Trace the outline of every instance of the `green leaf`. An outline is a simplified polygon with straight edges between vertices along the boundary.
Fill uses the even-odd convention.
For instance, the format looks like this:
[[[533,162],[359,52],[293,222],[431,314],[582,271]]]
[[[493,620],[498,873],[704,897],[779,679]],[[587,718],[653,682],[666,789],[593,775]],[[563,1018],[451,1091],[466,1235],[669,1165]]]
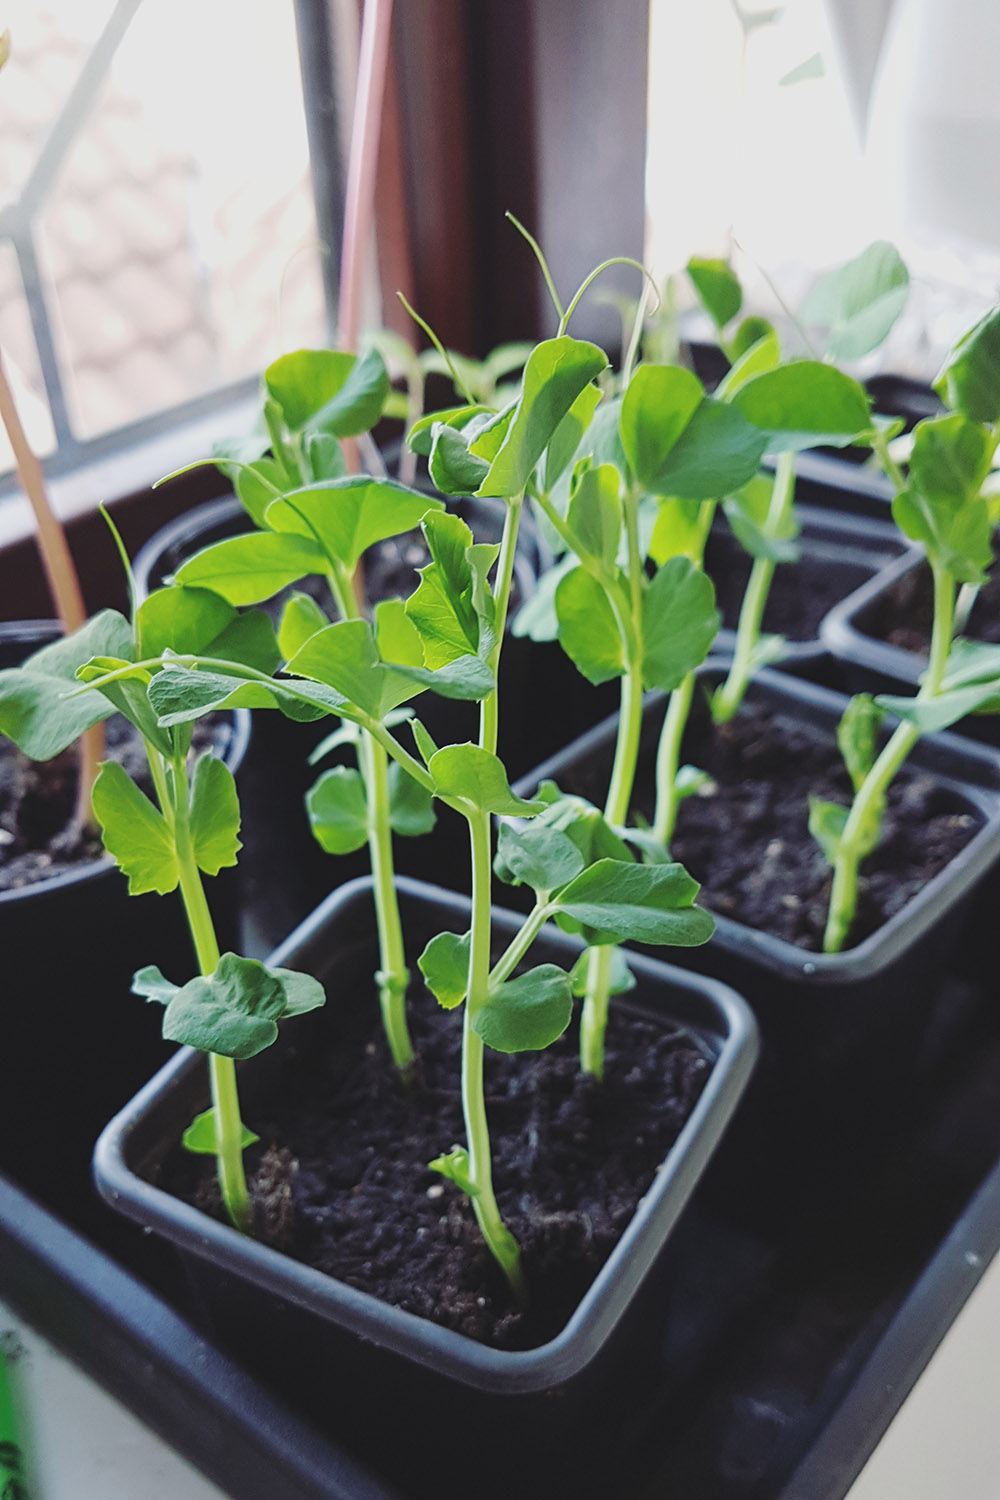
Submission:
[[[649,365],[638,368],[623,399],[621,411],[621,439],[631,468],[644,488],[655,494],[700,500],[719,497],[746,482],[755,473],[768,440],[733,406],[706,397],[695,375],[678,367]]]
[[[101,827],[105,847],[129,879],[129,894],[136,895],[151,891],[167,894],[178,886],[179,870],[173,837],[164,817],[132,781],[120,765],[112,762],[104,762],[94,783],[92,802],[94,814]]]
[[[636,986],[636,980],[628,964],[625,952],[619,948],[613,948],[611,957],[609,994],[613,996],[633,990]],[[584,951],[577,960],[570,972],[571,987],[574,998],[584,998],[587,991],[589,975],[589,951]]]
[[[431,669],[442,667],[465,655],[487,654],[494,644],[495,603],[488,582],[488,574],[499,554],[498,546],[475,543],[470,528],[457,516],[445,513],[427,517],[422,527],[433,560],[419,571],[420,584],[405,604],[406,613],[420,633],[426,665]]]
[[[394,761],[389,768],[389,812],[390,826],[395,833],[404,837],[419,837],[432,831],[436,822],[436,814],[431,793],[406,772],[402,766]]]
[[[702,550],[702,530],[700,514],[701,502],[677,499],[661,498],[658,503],[656,518],[649,546],[649,555],[659,566],[675,556],[687,556],[693,561],[699,561]]]
[[[254,532],[243,536],[227,539],[197,553],[178,569],[174,581],[185,586],[197,586],[212,590],[234,605],[248,605],[267,600],[284,588],[306,576],[324,572],[328,563],[322,549],[312,538],[289,533]]]
[[[906,535],[923,544],[932,558],[961,581],[979,585],[985,581],[985,572],[992,559],[992,525],[987,502],[979,493],[992,459],[992,443],[984,427],[956,414],[920,422],[915,430],[906,488],[894,498],[893,516]]]
[[[284,608],[278,634],[278,641],[282,657],[286,661],[293,657],[310,638],[331,623],[319,605],[307,594],[295,592],[289,598]]]
[[[878,751],[878,731],[885,714],[869,694],[857,694],[850,700],[837,728],[837,741],[856,794],[875,762]]]
[[[429,458],[432,450],[435,428],[441,424],[460,429],[465,427],[472,418],[482,415],[492,416],[491,408],[480,405],[464,405],[438,411],[424,415],[413,425],[407,437],[407,446],[417,455]]]
[[[935,389],[950,408],[972,420],[992,424],[1000,420],[1000,307],[995,307],[981,318],[959,341],[948,357],[934,384]]]
[[[138,650],[141,659],[162,655],[168,649],[180,654],[199,654],[237,617],[235,608],[215,592],[205,588],[174,586],[160,589],[149,595],[140,605],[136,614]]]
[[[773,476],[763,474],[754,477],[735,494],[723,501],[723,508],[731,529],[738,542],[751,557],[765,559],[778,563],[795,561],[799,554],[795,541],[800,529],[794,505],[788,507],[777,528],[769,516],[775,481]]]
[[[182,1144],[185,1149],[195,1154],[215,1155],[217,1150],[215,1119],[215,1112],[212,1107],[195,1117],[191,1124],[182,1134]],[[261,1138],[241,1123],[241,1139],[240,1144],[242,1151],[255,1143]]]
[[[583,567],[577,567],[562,578],[557,587],[555,601],[560,643],[579,670],[589,681],[596,685],[622,674],[625,669],[625,651],[618,622],[604,588]]]
[[[733,364],[714,392],[717,400],[730,400],[736,390],[758,375],[776,368],[780,361],[780,343],[776,332],[764,320],[759,320],[762,324],[762,331],[756,340],[744,346],[739,354],[732,352]],[[756,321],[747,319],[739,328],[738,336],[746,337],[749,330],[748,326]]]
[[[686,557],[674,557],[664,564],[652,578],[642,597],[643,657],[643,680],[646,687],[671,691],[705,659],[720,627],[721,617],[715,607],[715,590],[710,578]]]
[[[77,670],[95,656],[108,656],[132,660],[132,634],[128,621],[115,611],[106,610],[93,617],[78,631],[35,652],[20,667],[0,670],[0,732],[8,737],[31,759],[45,761],[62,752],[87,729],[114,713],[114,703],[99,690],[67,697],[78,689]]]
[[[353,436],[369,430],[377,423],[389,389],[389,377],[380,355],[372,349],[360,359],[350,353],[328,350],[300,350],[276,360],[264,373],[265,386],[279,404],[287,426],[294,433],[306,427],[338,437]]]
[[[364,780],[358,770],[344,767],[336,767],[323,773],[306,794],[306,806],[312,833],[325,852],[334,855],[343,855],[363,847],[368,840],[368,811]]]
[[[579,564],[572,553],[568,553],[538,578],[535,591],[518,610],[511,625],[512,634],[518,638],[529,638],[539,643],[556,639],[558,635],[558,618],[555,605],[556,591],[562,579]]]
[[[505,769],[498,758],[483,748],[472,744],[446,746],[433,754],[427,766],[434,781],[436,794],[445,798],[465,800],[482,811],[498,814],[530,815],[539,810],[539,803],[516,797],[510,788]]]
[[[740,323],[728,344],[728,350],[734,369],[743,356],[763,341],[773,339],[777,346],[777,333],[768,320],[758,316],[749,316]],[[717,393],[721,397],[721,385]],[[770,366],[770,356],[768,362]]]
[[[494,869],[499,879],[510,885],[526,883],[537,893],[546,893],[557,890],[574,878],[584,867],[584,859],[579,849],[566,834],[550,826],[540,825],[535,821],[520,828],[504,822],[500,825]]]
[[[523,492],[533,471],[563,420],[583,390],[595,380],[607,366],[607,357],[595,345],[563,336],[537,344],[527,361],[523,373],[520,396],[500,449],[492,459],[488,473],[476,493],[482,496],[513,497]],[[475,442],[470,451],[478,455],[482,443]]]
[[[170,735],[159,727],[155,713],[148,700],[148,688],[153,676],[148,670],[136,668],[127,675],[105,684],[99,692],[105,698],[161,753],[169,757],[173,755],[174,748]],[[113,657],[94,657],[78,670],[79,682],[93,682],[128,667],[129,663]]]
[[[151,1003],[157,1003],[166,1006],[180,987],[164,977],[158,966],[148,965],[134,974],[131,989],[134,994],[144,998]]]
[[[329,713],[352,717],[351,707],[342,696],[326,686],[306,682],[284,683],[276,681],[265,684],[225,673],[169,666],[157,674],[149,686],[149,698],[161,725],[167,727],[192,721],[222,708],[276,708],[292,719],[307,722]]]
[[[538,790],[537,797],[543,804],[543,810],[537,815],[536,825],[556,829],[564,833],[581,853],[585,868],[602,859],[628,861],[632,857],[626,843],[609,825],[600,810],[580,797],[564,796],[553,781],[543,781]]]
[[[742,304],[742,290],[738,278],[726,262],[721,259],[693,257],[688,261],[686,269],[702,304],[719,330],[739,314]]]
[[[442,424],[432,428],[433,439],[429,462],[429,470],[432,481],[443,494],[458,496],[475,494],[480,484],[485,480],[490,465],[469,452],[469,439],[452,425]]]
[[[277,1021],[289,1015],[302,1013],[324,1003],[323,988],[310,976],[267,966],[260,961],[225,952],[212,975],[199,976],[173,992],[168,1001],[163,1020],[163,1038],[206,1051],[239,1059],[252,1057],[270,1045],[277,1037]],[[139,991],[154,1000],[162,996],[148,990]]]
[[[418,751],[424,762],[425,766],[429,764],[430,760],[437,751],[438,747],[427,729],[419,720],[414,718],[411,722],[411,728]]]
[[[390,480],[363,475],[354,475],[340,480],[325,481],[294,490],[267,508],[266,521],[276,532],[308,538],[319,548],[324,559],[323,572],[328,565],[327,556],[335,558],[351,571],[372,544],[414,529],[429,511],[440,510],[444,502]]]
[[[693,904],[700,886],[679,864],[643,865],[604,858],[581,873],[558,894],[559,924],[570,931],[581,932],[588,943],[594,945],[632,941],[679,946],[696,946],[708,941],[715,929],[711,915]]]
[[[574,549],[580,557],[594,558],[609,567],[614,563],[618,550],[623,521],[621,494],[621,476],[611,464],[603,464],[597,467],[580,467],[574,477],[566,520],[574,536]]]
[[[450,1153],[442,1155],[428,1163],[428,1168],[439,1173],[454,1184],[472,1200],[479,1195],[479,1188],[473,1183],[470,1173],[469,1153],[464,1148],[456,1147]]]
[[[326,432],[314,432],[307,435],[304,444],[304,454],[308,473],[304,477],[313,482],[345,478],[349,473],[343,449],[338,439]],[[286,485],[281,488],[285,490],[290,487]]]
[[[816,361],[800,360],[790,362],[749,381],[734,393],[732,403],[756,427],[767,434],[766,451],[773,454],[817,445],[844,446],[871,430],[870,402],[863,387],[834,367]]]
[[[418,959],[418,965],[429,988],[444,1009],[454,1009],[464,1001],[467,992],[469,963],[471,946],[471,931],[460,935],[450,932],[442,932],[431,939]]]
[[[994,712],[1000,711],[1000,678],[946,691],[926,700],[879,695],[875,703],[885,711],[915,725],[922,735],[934,734],[948,728],[969,714],[985,711]]]
[[[484,1043],[496,1052],[507,1053],[544,1050],[567,1029],[572,1016],[572,992],[569,976],[555,965],[543,964],[490,990],[488,1001],[472,1018],[472,1028]]]
[[[540,480],[543,492],[551,492],[561,476],[573,461],[601,399],[601,390],[595,385],[588,385],[580,393],[556,429],[545,452]]]
[[[288,482],[284,466],[271,457],[262,457],[248,468],[242,466],[234,470],[231,477],[237,496],[250,517],[258,528],[265,529],[266,523],[264,517],[268,506],[287,486]]]
[[[836,359],[855,360],[876,349],[884,340],[905,307],[909,292],[909,273],[895,247],[887,241],[876,241],[851,261],[820,279],[811,290],[802,308],[802,316],[806,322],[823,325],[829,330],[828,351]]]
[[[236,865],[238,850],[242,847],[238,835],[240,827],[240,810],[235,781],[226,763],[207,752],[196,760],[191,786],[190,825],[193,849],[197,866],[207,875],[216,876],[221,868]]]
[[[208,657],[248,666],[269,674],[276,669],[281,659],[281,654],[271,621],[263,611],[255,609],[243,609],[216,638],[208,643],[203,654]]]
[[[847,808],[839,804],[822,800],[810,794],[809,803],[808,827],[811,835],[819,844],[829,864],[834,866],[838,857],[844,829],[849,813]]]

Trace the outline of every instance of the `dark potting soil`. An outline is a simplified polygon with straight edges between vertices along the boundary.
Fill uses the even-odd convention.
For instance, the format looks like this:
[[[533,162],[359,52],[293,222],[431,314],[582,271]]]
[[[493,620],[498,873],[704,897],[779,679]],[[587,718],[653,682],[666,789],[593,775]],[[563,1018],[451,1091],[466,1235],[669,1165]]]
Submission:
[[[833,606],[870,577],[869,570],[846,559],[835,559],[813,553],[806,546],[795,565],[778,565],[775,570],[763,622],[763,629],[795,642],[810,641],[818,638],[820,622]],[[711,535],[706,552],[706,569],[715,584],[717,606],[722,614],[724,628],[736,629],[753,561],[729,531],[717,528]]]
[[[933,583],[930,568],[922,564],[905,575],[862,613],[858,621],[865,634],[923,656],[928,655],[933,622]],[[988,582],[978,593],[964,634],[975,640],[992,644],[1000,643],[1000,563],[990,570]]]
[[[734,721],[685,746],[685,757],[710,774],[715,789],[712,795],[688,797],[681,805],[671,852],[704,885],[700,900],[710,908],[815,952],[822,949],[832,871],[808,828],[809,795],[850,806],[853,791],[836,747],[794,722],[746,704]],[[857,913],[850,940],[855,945],[891,918],[970,841],[978,826],[977,818],[945,796],[930,778],[905,767],[890,789],[880,844],[862,864]]]
[[[424,993],[409,1008],[418,1061],[415,1083],[404,1090],[393,1072],[381,1035],[336,1050],[308,1049],[293,1057],[266,1112],[248,1110],[248,1121],[270,1147],[253,1186],[259,1222],[286,1253],[377,1298],[498,1348],[538,1347],[560,1331],[621,1236],[706,1084],[712,1063],[684,1032],[664,1027],[617,1006],[610,1021],[604,1084],[581,1075],[574,1028],[546,1051],[511,1057],[487,1051],[486,1077],[495,1187],[502,1214],[521,1245],[530,1299],[526,1312],[514,1309],[505,1281],[483,1243],[467,1199],[427,1164],[465,1139],[458,1086],[461,1012],[442,1012]],[[195,1174],[207,1172],[204,1162],[178,1152],[165,1166],[168,1188],[207,1207],[217,1191],[210,1177],[197,1189]]]
[[[0,891],[18,889],[73,870],[106,857],[99,832],[74,825],[79,757],[74,746],[48,762],[36,762],[23,755],[11,742],[0,737]],[[138,733],[125,719],[115,714],[105,722],[105,758],[119,762],[149,796],[153,796],[145,753]],[[214,736],[210,717],[196,725],[193,740],[196,749],[212,744]]]
[[[711,783],[681,803],[671,853],[702,885],[699,904],[811,951],[821,951],[827,913],[832,871],[808,827],[809,795],[850,806],[853,791],[836,746],[816,730],[747,701],[733,722],[715,729],[700,703],[684,740],[683,760],[709,773]],[[979,826],[978,817],[928,778],[905,765],[890,789],[881,842],[861,866],[858,908],[848,947],[858,944],[892,917],[970,841]],[[601,805],[606,792],[606,764],[582,766],[560,779],[560,788]],[[632,813],[652,821],[654,740],[640,762]]]

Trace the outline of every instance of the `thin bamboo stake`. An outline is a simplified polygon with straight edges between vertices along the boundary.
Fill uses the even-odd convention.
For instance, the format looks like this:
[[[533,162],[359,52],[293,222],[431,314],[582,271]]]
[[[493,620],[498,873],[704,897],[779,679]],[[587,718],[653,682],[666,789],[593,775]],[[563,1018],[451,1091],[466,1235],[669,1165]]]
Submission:
[[[41,465],[26,437],[0,355],[0,416],[12,449],[20,481],[32,507],[36,526],[36,537],[53,604],[67,634],[73,633],[85,623],[86,613],[79,581],[63,528],[49,502]],[[103,728],[99,724],[86,732],[79,741],[80,765],[74,825],[81,828],[92,824],[91,791],[104,750]]]

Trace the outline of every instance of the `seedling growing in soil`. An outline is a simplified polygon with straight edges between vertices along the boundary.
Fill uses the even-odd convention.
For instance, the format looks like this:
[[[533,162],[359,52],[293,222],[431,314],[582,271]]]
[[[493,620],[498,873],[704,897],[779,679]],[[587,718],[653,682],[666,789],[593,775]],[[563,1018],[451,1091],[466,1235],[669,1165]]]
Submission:
[[[152,800],[115,761],[103,763],[93,787],[93,804],[106,848],[128,878],[130,894],[180,891],[199,964],[200,976],[179,987],[150,966],[135,976],[135,992],[165,1006],[163,1036],[207,1051],[213,1106],[189,1136],[192,1148],[216,1153],[222,1200],[233,1225],[247,1232],[251,1224],[242,1153],[251,1138],[240,1120],[233,1059],[253,1056],[275,1039],[278,1020],[322,1004],[324,992],[314,979],[219,951],[202,878],[237,862],[239,810],[234,778],[225,763],[206,752],[191,762],[191,726],[162,727],[151,704],[150,690],[162,660],[177,651],[214,651],[266,671],[279,660],[270,622],[257,612],[242,615],[218,595],[200,588],[172,588],[153,593],[126,618],[114,610],[101,611],[75,633],[36,654],[21,667],[0,673],[0,729],[33,759],[47,759],[65,749],[78,735],[81,723],[119,712],[137,729],[145,748],[153,794]]]
[[[389,381],[381,358],[372,352],[360,359],[338,351],[302,350],[280,358],[263,373],[262,431],[254,444],[228,444],[221,451],[238,495],[258,530],[221,541],[184,562],[175,575],[177,584],[210,588],[234,605],[259,604],[308,577],[325,580],[336,615],[343,621],[361,622],[366,612],[362,569],[368,548],[415,528],[428,512],[442,507],[442,501],[383,478],[348,474],[341,441],[367,431],[381,416]],[[379,993],[384,1028],[396,1066],[406,1070],[414,1056],[404,1009],[408,974],[393,878],[392,833],[425,833],[434,822],[430,796],[390,768],[385,750],[363,729],[351,723],[338,736],[356,747],[359,769],[338,768],[325,772],[309,794],[307,805],[314,834],[327,852],[343,855],[369,844],[380,946]],[[293,657],[301,644],[332,621],[310,595],[295,592],[285,606],[278,639],[285,660]],[[390,612],[381,603],[375,610],[376,632],[389,629]]]
[[[411,442],[426,451],[435,480],[443,493],[495,497],[505,501],[506,517],[500,548],[477,543],[460,518],[432,509],[422,522],[431,560],[409,600],[380,604],[374,626],[362,619],[347,619],[306,634],[278,677],[224,659],[182,655],[158,664],[149,691],[162,727],[187,723],[211,708],[245,703],[301,716],[332,713],[363,729],[420,787],[465,818],[470,840],[472,915],[469,933],[436,936],[420,958],[421,971],[444,1007],[463,1005],[462,1095],[466,1142],[435,1160],[434,1167],[467,1192],[485,1239],[519,1300],[525,1295],[519,1248],[502,1220],[493,1190],[484,1083],[485,1048],[509,1052],[545,1048],[571,1020],[574,979],[550,965],[517,972],[543,922],[553,916],[603,947],[639,935],[649,941],[703,942],[712,932],[712,919],[692,906],[697,885],[676,865],[638,866],[629,857],[608,859],[568,826],[546,824],[503,834],[503,868],[536,889],[536,906],[501,959],[491,965],[490,900],[494,814],[530,818],[546,809],[544,798],[528,803],[514,796],[496,751],[499,720],[496,680],[508,607],[518,526],[526,490],[539,488],[538,473],[554,473],[559,451],[567,464],[600,397],[593,384],[608,364],[602,351],[561,332],[531,351],[516,400],[496,414],[474,406],[417,424]],[[408,721],[416,755],[393,733],[390,716],[425,687],[481,702],[477,742],[438,747],[418,718]],[[328,524],[337,493],[316,498],[315,530]]]
[[[921,735],[942,730],[969,713],[1000,709],[1000,651],[955,638],[956,587],[982,584],[991,559],[992,516],[983,488],[1000,440],[1000,309],[994,309],[958,342],[935,385],[952,412],[917,424],[907,476],[888,460],[888,471],[898,489],[893,504],[894,519],[908,538],[923,544],[934,580],[934,612],[929,664],[915,698],[852,699],[838,735],[856,793],[850,810],[832,803],[813,802],[809,826],[835,869],[823,950],[838,953],[848,939],[857,903],[860,860],[876,845],[888,788]],[[877,753],[876,724],[888,712],[900,721],[882,750]]]

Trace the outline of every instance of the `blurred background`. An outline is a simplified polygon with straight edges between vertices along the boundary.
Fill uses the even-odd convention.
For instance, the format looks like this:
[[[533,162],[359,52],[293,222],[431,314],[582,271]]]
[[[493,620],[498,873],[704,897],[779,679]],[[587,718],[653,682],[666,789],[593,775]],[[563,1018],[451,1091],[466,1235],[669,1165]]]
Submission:
[[[995,299],[1000,265],[1000,200],[993,190],[1000,108],[992,67],[1000,49],[1000,8],[986,0],[701,0],[401,0],[397,5],[364,325],[406,328],[393,294],[401,287],[449,344],[478,355],[499,341],[550,332],[552,320],[535,264],[502,215],[513,209],[541,240],[565,296],[603,256],[642,257],[665,288],[667,313],[685,333],[707,336],[677,272],[692,254],[729,256],[744,279],[751,308],[778,317],[799,305],[815,276],[884,236],[897,243],[914,277],[909,309],[878,356],[881,367],[929,379],[955,335]],[[206,448],[206,431],[226,430],[266,363],[288,348],[333,340],[344,171],[358,49],[359,5],[351,0],[6,0],[0,23],[11,31],[11,57],[0,80],[0,340],[25,420],[66,514],[135,487]],[[581,308],[573,331],[616,344],[621,325],[608,293],[636,296],[637,274],[621,271]],[[24,525],[7,449],[0,452],[0,537]]]

